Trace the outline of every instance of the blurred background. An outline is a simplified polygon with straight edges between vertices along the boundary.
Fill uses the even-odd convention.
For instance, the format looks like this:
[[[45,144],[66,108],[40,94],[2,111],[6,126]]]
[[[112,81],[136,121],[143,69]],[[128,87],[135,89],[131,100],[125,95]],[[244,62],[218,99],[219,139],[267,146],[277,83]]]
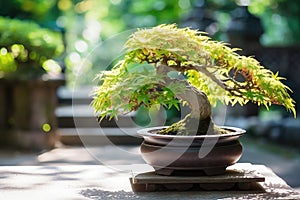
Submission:
[[[292,96],[298,103],[300,99],[300,1],[286,0],[233,0],[229,1],[219,0],[95,0],[0,0],[0,160],[0,165],[14,165],[64,163],[98,163],[86,154],[86,160],[77,160],[75,155],[82,150],[82,138],[94,145],[99,153],[103,146],[94,141],[102,139],[94,133],[99,128],[92,111],[88,108],[91,100],[90,93],[92,87],[91,82],[99,71],[107,68],[107,62],[112,59],[108,54],[90,53],[114,35],[140,27],[150,27],[163,23],[176,23],[181,27],[187,26],[207,32],[212,38],[230,43],[232,47],[242,48],[241,54],[255,57],[265,66],[275,72],[280,71],[279,75],[288,78],[283,82],[293,90]],[[300,138],[300,121],[282,108],[277,106],[272,106],[269,111],[251,104],[244,107],[235,106],[226,110],[225,124],[245,128],[248,133],[242,140],[246,147],[242,161],[265,164],[270,167],[294,187],[300,187],[300,178],[297,171],[300,170],[299,148]],[[121,133],[111,130],[121,123],[128,128],[134,127],[132,121],[141,126],[153,125],[149,112],[142,108],[129,116],[120,116],[121,122],[107,121],[102,122],[101,127],[107,128],[107,133],[115,144],[129,146],[136,145],[140,142],[140,138],[131,138]],[[178,118],[178,111],[172,110],[167,112],[167,124]],[[113,47],[103,45],[108,53]],[[83,130],[78,135],[75,125]],[[298,112],[299,105],[295,104]],[[218,107],[215,112],[218,116]]]

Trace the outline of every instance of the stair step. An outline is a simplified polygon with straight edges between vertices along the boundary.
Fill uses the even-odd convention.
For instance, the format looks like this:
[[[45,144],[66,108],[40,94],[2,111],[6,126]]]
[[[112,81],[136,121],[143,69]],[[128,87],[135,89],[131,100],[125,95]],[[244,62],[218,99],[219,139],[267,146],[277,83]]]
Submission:
[[[58,123],[58,127],[63,128],[85,127],[99,128],[99,123],[97,122],[97,118],[95,115],[92,107],[88,105],[71,105],[67,106],[59,106],[56,110],[55,115],[56,113]],[[107,118],[103,119],[100,124],[101,127],[135,127],[135,123],[133,120],[135,113],[133,112],[131,113],[126,114],[128,115],[119,115],[117,120],[114,119],[110,120]]]
[[[126,115],[119,115],[118,120],[114,119],[110,120],[107,118],[103,119],[99,125],[97,118],[92,107],[90,105],[92,98],[91,96],[92,86],[87,86],[76,89],[73,91],[67,87],[63,86],[58,88],[57,94],[58,98],[58,106],[55,112],[57,118],[59,130],[58,131],[61,143],[68,145],[80,146],[85,145],[97,146],[102,145],[138,145],[142,143],[142,138],[136,135],[138,129],[134,121],[135,113],[133,112]]]
[[[79,88],[73,89],[71,89],[65,86],[60,86],[57,91],[58,103],[61,104],[70,104],[68,105],[75,104],[84,104],[88,105],[90,104],[92,100],[91,93],[93,89],[93,86],[83,86]]]
[[[141,128],[134,127],[136,128],[76,128],[61,128],[57,130],[59,134],[61,143],[66,144],[64,145],[79,146],[86,145],[90,146],[113,145],[138,145],[142,143],[143,139],[137,135],[137,130]]]

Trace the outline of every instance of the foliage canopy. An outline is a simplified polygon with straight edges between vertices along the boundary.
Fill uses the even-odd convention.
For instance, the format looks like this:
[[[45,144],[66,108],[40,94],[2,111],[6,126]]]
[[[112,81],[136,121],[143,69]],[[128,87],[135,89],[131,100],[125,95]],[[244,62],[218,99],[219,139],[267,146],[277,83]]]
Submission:
[[[281,82],[284,78],[278,76],[278,72],[274,73],[260,65],[258,61],[252,57],[242,56],[235,52],[239,49],[233,49],[224,43],[212,40],[204,33],[186,28],[178,28],[175,24],[170,25],[160,25],[150,29],[141,29],[132,34],[125,45],[126,53],[125,57],[110,71],[102,71],[98,76],[101,85],[94,92],[94,99],[92,104],[98,114],[103,118],[109,114],[111,118],[116,116],[121,112],[128,112],[136,109],[142,105],[149,107],[158,104],[164,105],[168,107],[176,106],[181,100],[177,98],[177,94],[185,90],[185,84],[172,84],[165,86],[163,77],[169,75],[158,72],[157,66],[161,65],[183,75],[189,83],[205,93],[212,105],[216,105],[217,101],[227,104],[233,105],[237,103],[244,105],[250,101],[268,108],[272,104],[282,105],[296,116],[295,103],[289,94],[291,90]]]

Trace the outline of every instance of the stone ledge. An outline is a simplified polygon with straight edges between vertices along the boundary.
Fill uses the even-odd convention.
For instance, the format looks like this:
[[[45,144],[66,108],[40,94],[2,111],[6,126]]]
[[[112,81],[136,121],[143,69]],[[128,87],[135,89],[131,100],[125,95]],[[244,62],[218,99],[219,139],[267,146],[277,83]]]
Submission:
[[[137,132],[138,128],[129,128],[124,128],[70,128],[61,128],[57,130],[59,134],[61,143],[68,145],[83,145],[97,146],[114,144],[117,145],[134,145],[141,144],[143,140],[142,138],[137,136]]]
[[[92,165],[36,166],[0,166],[0,187],[1,191],[0,196],[1,199],[25,199],[30,198],[31,200],[40,199],[116,199],[129,200],[134,199],[153,200],[159,199],[163,200],[168,199],[187,199],[191,200],[200,198],[205,199],[272,199],[276,200],[283,199],[300,199],[300,195],[296,192],[268,168],[262,165],[254,165],[254,169],[258,171],[267,178],[261,185],[264,189],[264,192],[248,191],[214,191],[162,192],[138,193],[132,192],[129,180],[131,176],[129,171],[139,168],[144,170],[147,169],[151,170],[148,165],[116,165],[108,166]]]

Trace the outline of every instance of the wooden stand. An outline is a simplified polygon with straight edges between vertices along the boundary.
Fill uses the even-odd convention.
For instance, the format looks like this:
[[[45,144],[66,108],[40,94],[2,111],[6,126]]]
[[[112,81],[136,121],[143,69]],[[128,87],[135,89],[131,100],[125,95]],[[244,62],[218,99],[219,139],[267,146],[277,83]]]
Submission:
[[[256,182],[264,182],[266,178],[254,170],[251,164],[246,163],[240,164],[238,163],[234,165],[227,168],[226,173],[222,175],[210,176],[203,175],[195,176],[167,176],[157,175],[154,171],[142,172],[133,172],[130,181],[132,188],[134,192],[143,192],[166,191],[179,191],[202,190],[213,190],[217,191],[232,190],[262,190]]]

